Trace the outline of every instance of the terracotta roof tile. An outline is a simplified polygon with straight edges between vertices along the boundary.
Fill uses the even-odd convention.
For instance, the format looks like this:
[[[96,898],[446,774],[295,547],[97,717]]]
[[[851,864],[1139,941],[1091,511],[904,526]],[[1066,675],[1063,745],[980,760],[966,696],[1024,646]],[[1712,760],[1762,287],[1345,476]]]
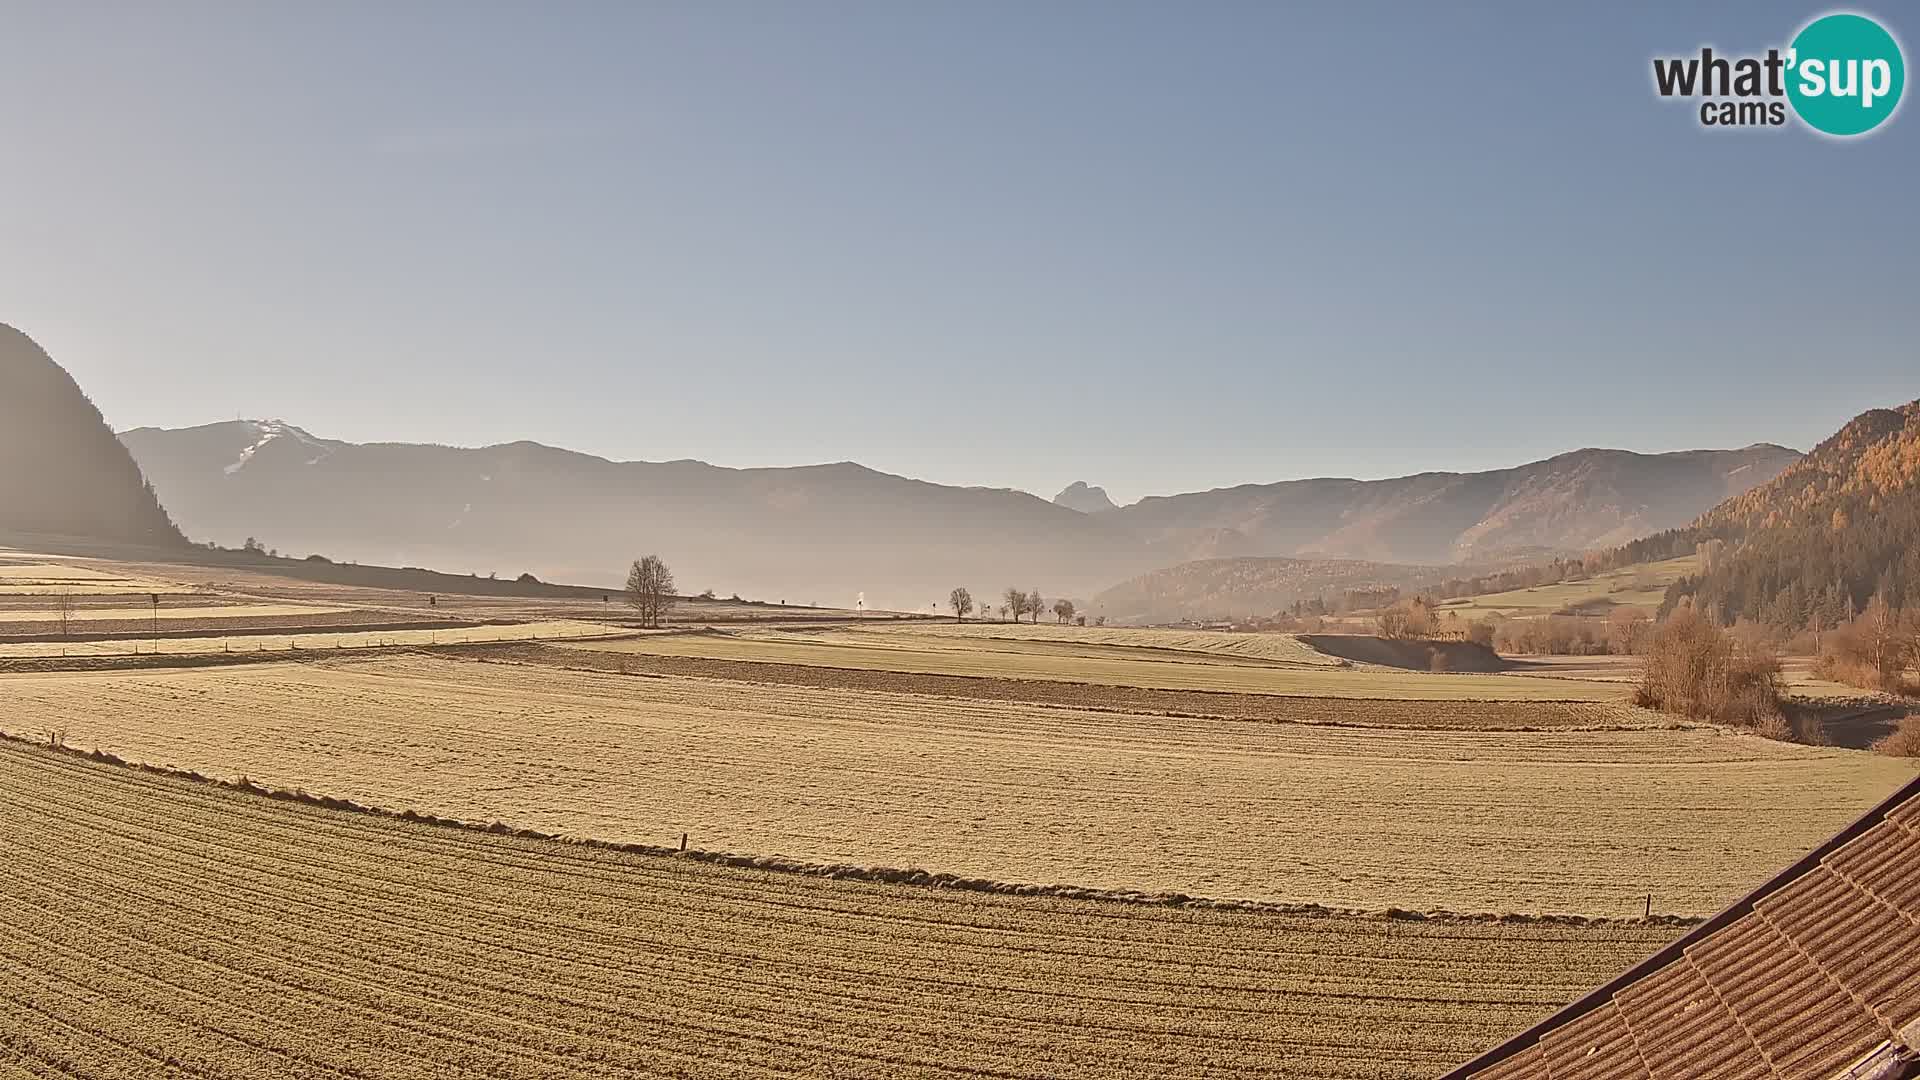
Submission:
[[[1920,1013],[1920,927],[1897,910],[1855,888],[1825,866],[1805,876],[1814,885],[1760,901],[1756,909],[1849,992],[1896,1029]]]
[[[1554,1080],[1643,1080],[1648,1074],[1646,1064],[1639,1054],[1626,1020],[1612,1002],[1542,1037],[1539,1045]]]
[[[1686,955],[1757,1044],[1777,1076],[1825,1080],[1885,1039],[1887,1031],[1865,1008],[1852,1001],[1839,984],[1807,960],[1797,948],[1761,917],[1751,914],[1686,950]]]
[[[1655,1080],[1704,1080],[1715,1077],[1747,1077],[1768,1075],[1770,1070],[1753,1040],[1744,1031],[1695,967],[1683,959],[1667,966],[1616,994],[1614,1000],[1629,1022],[1641,1057]]]
[[[1854,884],[1916,921],[1920,921],[1920,832],[1889,822],[1884,822],[1824,861],[1825,865],[1841,874]]]

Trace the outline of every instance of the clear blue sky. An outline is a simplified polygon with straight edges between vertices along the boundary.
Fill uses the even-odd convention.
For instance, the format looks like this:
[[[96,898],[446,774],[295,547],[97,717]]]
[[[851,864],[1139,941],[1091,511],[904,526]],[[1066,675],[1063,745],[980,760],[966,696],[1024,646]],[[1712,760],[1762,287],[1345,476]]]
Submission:
[[[847,459],[930,480],[1052,491],[1081,477],[1120,497],[1296,477],[1498,467],[1590,444],[1653,450],[1777,441],[1805,447],[1863,408],[1920,397],[1920,116],[1912,102],[1878,135],[1842,144],[1797,129],[1713,134],[1650,90],[1650,56],[1777,46],[1821,7],[1806,5],[1387,5],[995,3],[0,3],[0,317],[42,340],[121,428],[280,416],[329,437],[475,444],[527,438],[614,457],[776,465]],[[1880,11],[1914,56],[1920,12],[1890,4]]]

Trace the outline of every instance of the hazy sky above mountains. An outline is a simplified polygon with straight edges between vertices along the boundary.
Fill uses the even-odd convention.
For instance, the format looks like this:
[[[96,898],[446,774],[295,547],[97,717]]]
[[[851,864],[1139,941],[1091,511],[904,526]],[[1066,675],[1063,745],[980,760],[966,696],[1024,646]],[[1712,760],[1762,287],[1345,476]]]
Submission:
[[[1259,480],[1499,467],[1590,444],[1656,450],[1775,441],[1805,448],[1861,409],[1920,397],[1919,118],[1911,101],[1882,133],[1847,144],[1796,129],[1712,133],[1650,89],[1650,56],[1781,46],[1817,6],[1499,5],[1459,14],[1436,5],[1128,4],[89,4],[0,2],[0,317],[39,339],[122,428],[274,415],[333,438],[481,444],[527,438],[612,457],[765,465],[848,459],[930,480],[1054,491],[1077,478],[1106,486],[1116,499]],[[1920,13],[1884,8],[1914,65]]]

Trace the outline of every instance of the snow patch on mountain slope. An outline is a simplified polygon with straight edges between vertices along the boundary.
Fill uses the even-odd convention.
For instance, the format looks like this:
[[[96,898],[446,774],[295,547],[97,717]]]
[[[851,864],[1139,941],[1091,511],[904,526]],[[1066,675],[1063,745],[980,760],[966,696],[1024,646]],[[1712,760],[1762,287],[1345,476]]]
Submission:
[[[332,449],[303,430],[282,420],[247,421],[247,423],[257,437],[256,441],[242,450],[237,460],[222,469],[225,474],[231,476],[242,470],[260,450],[276,439],[289,438],[309,448],[319,451],[319,455],[307,461],[308,466],[317,464],[332,453]]]

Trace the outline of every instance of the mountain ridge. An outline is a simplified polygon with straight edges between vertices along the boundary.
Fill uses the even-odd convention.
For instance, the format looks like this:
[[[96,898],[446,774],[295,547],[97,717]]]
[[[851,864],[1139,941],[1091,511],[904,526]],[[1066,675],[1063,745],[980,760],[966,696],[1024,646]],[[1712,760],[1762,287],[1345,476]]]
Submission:
[[[1082,598],[1146,572],[1196,559],[1243,556],[1343,559],[1389,564],[1482,562],[1518,550],[1581,550],[1644,525],[1668,527],[1691,519],[1727,493],[1730,474],[1772,475],[1794,452],[1769,446],[1650,455],[1614,450],[1569,451],[1552,459],[1485,473],[1432,472],[1376,481],[1318,478],[1162,496],[1091,513],[1013,489],[942,485],[847,461],[795,466],[720,466],[690,458],[661,462],[619,461],[526,440],[469,448],[395,442],[353,443],[321,437],[283,421],[228,421],[177,430],[141,426],[120,435],[191,534],[231,544],[250,534],[279,548],[371,562],[534,573],[544,579],[613,583],[637,554],[658,550],[687,585],[772,599],[842,600],[864,591],[873,604],[925,611],[956,584],[993,591],[1012,583]],[[1678,495],[1661,488],[1668,473],[1686,480]]]

